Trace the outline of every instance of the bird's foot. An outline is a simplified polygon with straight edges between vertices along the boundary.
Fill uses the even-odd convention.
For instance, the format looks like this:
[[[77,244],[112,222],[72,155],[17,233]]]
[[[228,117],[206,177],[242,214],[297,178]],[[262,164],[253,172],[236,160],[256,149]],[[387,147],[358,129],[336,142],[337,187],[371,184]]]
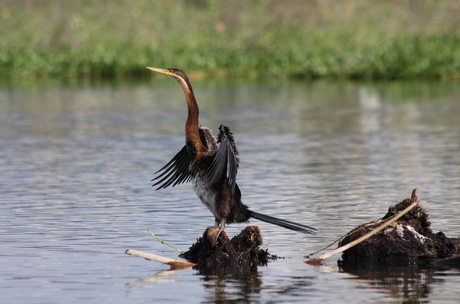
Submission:
[[[206,235],[208,240],[212,245],[214,247],[216,247],[219,237],[224,230],[220,227],[209,227],[208,229],[207,227],[207,231]]]

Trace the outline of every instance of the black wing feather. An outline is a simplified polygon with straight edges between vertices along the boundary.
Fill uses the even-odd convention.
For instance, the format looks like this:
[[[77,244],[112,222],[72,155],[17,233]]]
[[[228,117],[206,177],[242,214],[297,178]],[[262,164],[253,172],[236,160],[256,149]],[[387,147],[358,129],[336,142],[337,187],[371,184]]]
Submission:
[[[208,170],[208,185],[219,182],[224,176],[227,180],[227,185],[229,186],[232,196],[231,194],[231,198],[235,192],[236,181],[236,177],[239,164],[238,152],[235,144],[233,135],[230,131],[228,127],[221,125],[220,128],[220,132],[218,136],[218,141],[219,147]]]
[[[189,182],[192,176],[190,172],[189,167],[193,160],[189,153],[188,154],[187,146],[184,146],[167,164],[154,174],[162,173],[151,180],[157,182],[151,186],[155,187],[155,186],[159,185],[159,187],[155,190],[164,189],[173,184],[172,187],[185,182]]]

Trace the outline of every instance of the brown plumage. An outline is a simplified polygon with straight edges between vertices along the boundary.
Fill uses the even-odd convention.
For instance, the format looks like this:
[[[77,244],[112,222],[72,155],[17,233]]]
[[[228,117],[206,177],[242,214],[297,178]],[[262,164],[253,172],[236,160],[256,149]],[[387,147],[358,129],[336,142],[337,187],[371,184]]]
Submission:
[[[155,181],[154,186],[158,186],[157,190],[183,183],[192,181],[193,187],[197,195],[213,214],[215,218],[215,226],[220,227],[220,231],[224,230],[225,224],[247,222],[250,218],[254,218],[289,229],[304,233],[315,234],[315,228],[251,211],[241,200],[241,192],[236,182],[236,177],[239,164],[238,151],[236,147],[233,135],[228,127],[221,125],[219,129],[219,133],[216,140],[209,129],[199,125],[199,108],[194,95],[192,87],[186,75],[182,70],[173,68],[163,69],[149,68],[150,70],[164,74],[176,79],[184,90],[187,104],[188,114],[185,126],[185,146],[174,156],[172,160],[157,172],[157,176],[151,181]]]

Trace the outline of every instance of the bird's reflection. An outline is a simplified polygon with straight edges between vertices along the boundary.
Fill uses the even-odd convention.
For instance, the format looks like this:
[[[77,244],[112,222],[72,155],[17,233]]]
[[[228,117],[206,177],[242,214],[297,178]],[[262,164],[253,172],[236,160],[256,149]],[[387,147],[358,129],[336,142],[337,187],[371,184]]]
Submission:
[[[239,267],[211,268],[195,267],[203,277],[204,285],[205,289],[208,293],[207,297],[207,301],[223,303],[235,302],[242,303],[247,303],[251,302],[251,295],[255,293],[259,293],[261,288],[262,283],[261,276],[258,271],[257,266],[243,266]]]
[[[219,303],[227,303],[231,302],[246,303],[251,302],[251,294],[259,293],[262,283],[261,277],[256,266],[241,265],[240,267],[231,267],[205,268],[197,265],[193,268],[200,275],[207,294],[207,301]],[[140,288],[144,288],[150,284],[155,283],[164,283],[179,280],[181,275],[177,272],[182,268],[171,268],[171,269],[160,271],[150,277],[137,280],[137,281],[126,284],[127,292],[131,293]]]

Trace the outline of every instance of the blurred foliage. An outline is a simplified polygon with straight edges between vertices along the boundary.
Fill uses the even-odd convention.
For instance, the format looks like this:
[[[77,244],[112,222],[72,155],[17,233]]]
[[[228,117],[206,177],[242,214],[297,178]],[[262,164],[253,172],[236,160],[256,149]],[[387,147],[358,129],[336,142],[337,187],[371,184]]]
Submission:
[[[179,0],[173,1],[151,0],[90,0],[70,1],[48,0],[0,0],[0,76],[17,79],[47,77],[90,78],[115,77],[135,77],[152,75],[144,66],[183,68],[193,77],[228,77],[237,76],[252,77],[271,76],[363,78],[367,79],[432,78],[452,79],[460,76],[460,2],[456,0],[428,0],[424,1],[394,0],[345,0],[341,1],[265,0],[228,1],[208,0]]]

